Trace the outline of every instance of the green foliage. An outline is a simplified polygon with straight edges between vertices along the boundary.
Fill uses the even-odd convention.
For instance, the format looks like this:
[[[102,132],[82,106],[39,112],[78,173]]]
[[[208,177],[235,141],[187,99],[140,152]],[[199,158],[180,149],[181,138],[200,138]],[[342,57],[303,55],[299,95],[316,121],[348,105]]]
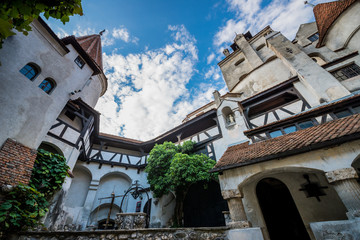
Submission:
[[[183,203],[188,189],[192,184],[200,181],[205,184],[211,180],[217,177],[217,173],[209,173],[209,170],[212,169],[216,162],[203,154],[194,154],[194,142],[190,141],[185,141],[182,146],[177,146],[170,142],[165,142],[160,145],[157,144],[150,152],[148,160],[148,164],[145,170],[148,174],[148,181],[150,185],[150,188],[154,195],[154,197],[158,198],[171,191],[176,193],[176,202],[173,227],[177,227],[182,226],[183,221],[182,217],[183,213]]]
[[[37,225],[40,218],[44,216],[48,210],[48,202],[56,191],[60,190],[67,174],[69,168],[66,164],[65,158],[59,155],[48,152],[41,149],[38,152],[30,181],[28,186],[21,184],[18,185],[5,195],[4,201],[0,206],[0,231],[18,231],[33,227]]]
[[[167,174],[168,178],[172,180],[170,185],[172,189],[185,189],[192,184],[196,182],[203,181],[207,182],[213,179],[214,176],[208,172],[215,165],[215,161],[211,159],[207,156],[203,154],[198,154],[200,155],[195,154],[191,155],[181,153],[177,153],[173,158],[171,162],[170,167]]]
[[[38,152],[37,157],[35,161],[34,168],[32,172],[32,176],[29,185],[35,189],[36,189],[42,193],[47,197],[52,197],[53,193],[61,189],[64,180],[67,175],[67,170],[70,168],[66,165],[66,161],[63,156],[56,154],[40,149]]]
[[[203,154],[194,154],[194,142],[188,141],[185,141],[182,146],[177,146],[169,141],[159,145],[157,144],[150,152],[148,160],[148,164],[145,170],[148,174],[148,180],[150,187],[154,194],[154,197],[160,197],[172,190],[173,191],[179,193],[179,191],[184,191],[192,184],[199,181],[209,181],[217,176],[215,173],[209,173],[209,170],[214,166],[216,162]]]
[[[35,19],[37,19],[42,12],[47,20],[50,17],[61,20],[64,24],[69,21],[69,17],[76,14],[83,15],[81,3],[81,0],[66,0],[68,1],[59,0],[2,0],[0,6],[0,49],[2,46],[3,40],[8,37],[17,34],[12,30],[14,29],[26,35],[31,31],[30,23]]]

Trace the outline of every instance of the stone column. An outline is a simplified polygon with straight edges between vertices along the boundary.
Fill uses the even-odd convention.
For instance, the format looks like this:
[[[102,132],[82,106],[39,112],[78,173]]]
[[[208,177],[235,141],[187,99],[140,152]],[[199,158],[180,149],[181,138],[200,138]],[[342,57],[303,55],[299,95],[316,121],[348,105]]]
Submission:
[[[348,218],[351,219],[356,217],[360,217],[360,185],[357,181],[358,175],[353,168],[342,168],[344,169],[339,169],[325,173],[329,183],[331,183],[341,199],[348,211],[347,214]]]
[[[90,184],[87,196],[84,204],[82,217],[81,221],[83,225],[82,228],[85,229],[87,224],[89,225],[94,224],[89,221],[90,220],[90,216],[92,209],[96,206],[97,200],[96,198],[95,200],[97,190],[99,185],[99,180],[95,179],[93,179]]]
[[[244,206],[242,200],[242,196],[238,189],[233,189],[231,190],[226,190],[222,191],[222,195],[225,200],[227,200],[229,208],[231,220],[228,224],[229,227],[234,228],[247,228],[251,226],[249,221],[247,219],[246,212],[245,214]]]

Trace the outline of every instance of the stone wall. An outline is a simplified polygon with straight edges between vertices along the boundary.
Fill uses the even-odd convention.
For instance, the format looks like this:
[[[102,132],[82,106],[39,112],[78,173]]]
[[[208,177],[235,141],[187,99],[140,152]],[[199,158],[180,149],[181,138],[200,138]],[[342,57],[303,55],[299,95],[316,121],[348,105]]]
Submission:
[[[7,139],[0,150],[0,186],[9,185],[16,185],[19,183],[29,184],[28,183],[30,179],[33,167],[37,154],[36,150],[27,147],[11,139]]]
[[[9,237],[8,239],[15,240],[15,239],[22,240],[67,240],[119,240],[123,239],[150,240],[170,240],[174,239],[189,240],[223,240],[227,239],[226,235],[227,227],[218,227],[216,228],[177,228],[147,229],[130,230],[104,231],[90,231],[68,232],[28,232],[20,233],[20,236]]]

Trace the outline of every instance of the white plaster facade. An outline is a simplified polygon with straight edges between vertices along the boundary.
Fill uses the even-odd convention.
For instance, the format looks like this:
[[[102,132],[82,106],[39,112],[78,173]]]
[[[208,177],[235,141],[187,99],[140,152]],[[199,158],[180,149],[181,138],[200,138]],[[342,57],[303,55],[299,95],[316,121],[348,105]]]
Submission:
[[[310,37],[318,32],[316,22],[301,25],[295,39],[291,42],[281,34],[267,27],[254,36],[247,34],[237,35],[232,46],[235,50],[231,53],[224,51],[226,58],[218,63],[230,92],[222,96],[215,91],[214,101],[189,114],[181,125],[151,141],[145,142],[113,136],[102,135],[95,130],[84,131],[85,148],[77,148],[64,141],[75,142],[79,137],[85,125],[78,115],[72,120],[65,114],[70,101],[81,97],[80,107],[95,118],[94,129],[98,123],[96,115],[91,109],[106,89],[106,76],[102,73],[93,76],[93,69],[87,64],[80,70],[73,60],[81,53],[71,44],[65,45],[69,52],[38,22],[33,22],[33,31],[26,37],[20,34],[6,40],[0,55],[0,79],[12,79],[0,82],[1,124],[0,135],[0,145],[8,138],[13,138],[31,148],[36,148],[43,142],[53,145],[60,149],[73,173],[74,178],[67,177],[62,190],[55,199],[45,223],[53,229],[61,229],[72,224],[77,230],[94,228],[109,215],[111,193],[120,196],[137,180],[145,188],[149,187],[143,168],[149,151],[147,147],[165,140],[181,143],[186,140],[194,140],[210,156],[219,160],[229,147],[251,140],[253,144],[268,138],[272,129],[260,134],[264,139],[251,139],[251,130],[285,120],[293,115],[298,116],[305,112],[357,95],[360,88],[360,75],[339,81],[332,73],[349,64],[360,64],[359,48],[360,4],[357,0],[341,14],[328,30],[322,47],[317,47],[318,40],[310,41]],[[244,228],[244,236],[252,235],[259,239],[271,239],[256,194],[257,183],[265,178],[274,178],[284,182],[293,198],[310,239],[316,239],[309,223],[322,221],[347,219],[348,205],[334,184],[330,185],[325,173],[359,166],[359,139],[338,145],[219,171],[220,186],[229,205],[232,220]],[[147,189],[151,204],[150,227],[170,227],[175,204],[173,193],[156,200]],[[298,189],[305,182],[304,174],[317,183],[328,186],[325,196],[319,196],[323,203],[320,208],[317,199],[308,197]],[[33,82],[18,72],[27,63],[34,63],[42,69],[40,73]],[[121,208],[122,212],[134,212],[137,202],[141,200],[141,212],[148,199],[144,193],[141,199],[134,199],[128,195]],[[45,77],[52,77],[58,85],[50,95],[45,93],[37,87]],[[61,120],[74,128],[58,138],[48,134],[60,135],[65,127],[49,129]],[[114,220],[116,214],[120,209],[122,196],[114,200],[110,219]],[[287,97],[291,97],[285,103],[287,112],[274,110],[275,102]],[[229,235],[231,239],[239,239],[242,233],[240,228]],[[83,151],[89,149],[87,159],[82,158]],[[328,115],[325,122],[334,120]],[[31,48],[23,42],[32,43]],[[76,90],[82,91],[71,95]]]

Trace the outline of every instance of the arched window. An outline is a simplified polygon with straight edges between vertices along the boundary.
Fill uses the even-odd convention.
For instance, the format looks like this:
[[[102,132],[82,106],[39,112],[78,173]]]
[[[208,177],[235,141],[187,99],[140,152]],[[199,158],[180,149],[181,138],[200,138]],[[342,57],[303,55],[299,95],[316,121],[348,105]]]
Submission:
[[[20,71],[22,74],[32,81],[36,78],[39,73],[40,72],[38,67],[31,63],[29,63],[25,65]]]
[[[43,82],[39,85],[39,89],[40,88],[48,94],[50,94],[56,86],[56,82],[53,80],[49,78],[47,78],[42,81]]]

